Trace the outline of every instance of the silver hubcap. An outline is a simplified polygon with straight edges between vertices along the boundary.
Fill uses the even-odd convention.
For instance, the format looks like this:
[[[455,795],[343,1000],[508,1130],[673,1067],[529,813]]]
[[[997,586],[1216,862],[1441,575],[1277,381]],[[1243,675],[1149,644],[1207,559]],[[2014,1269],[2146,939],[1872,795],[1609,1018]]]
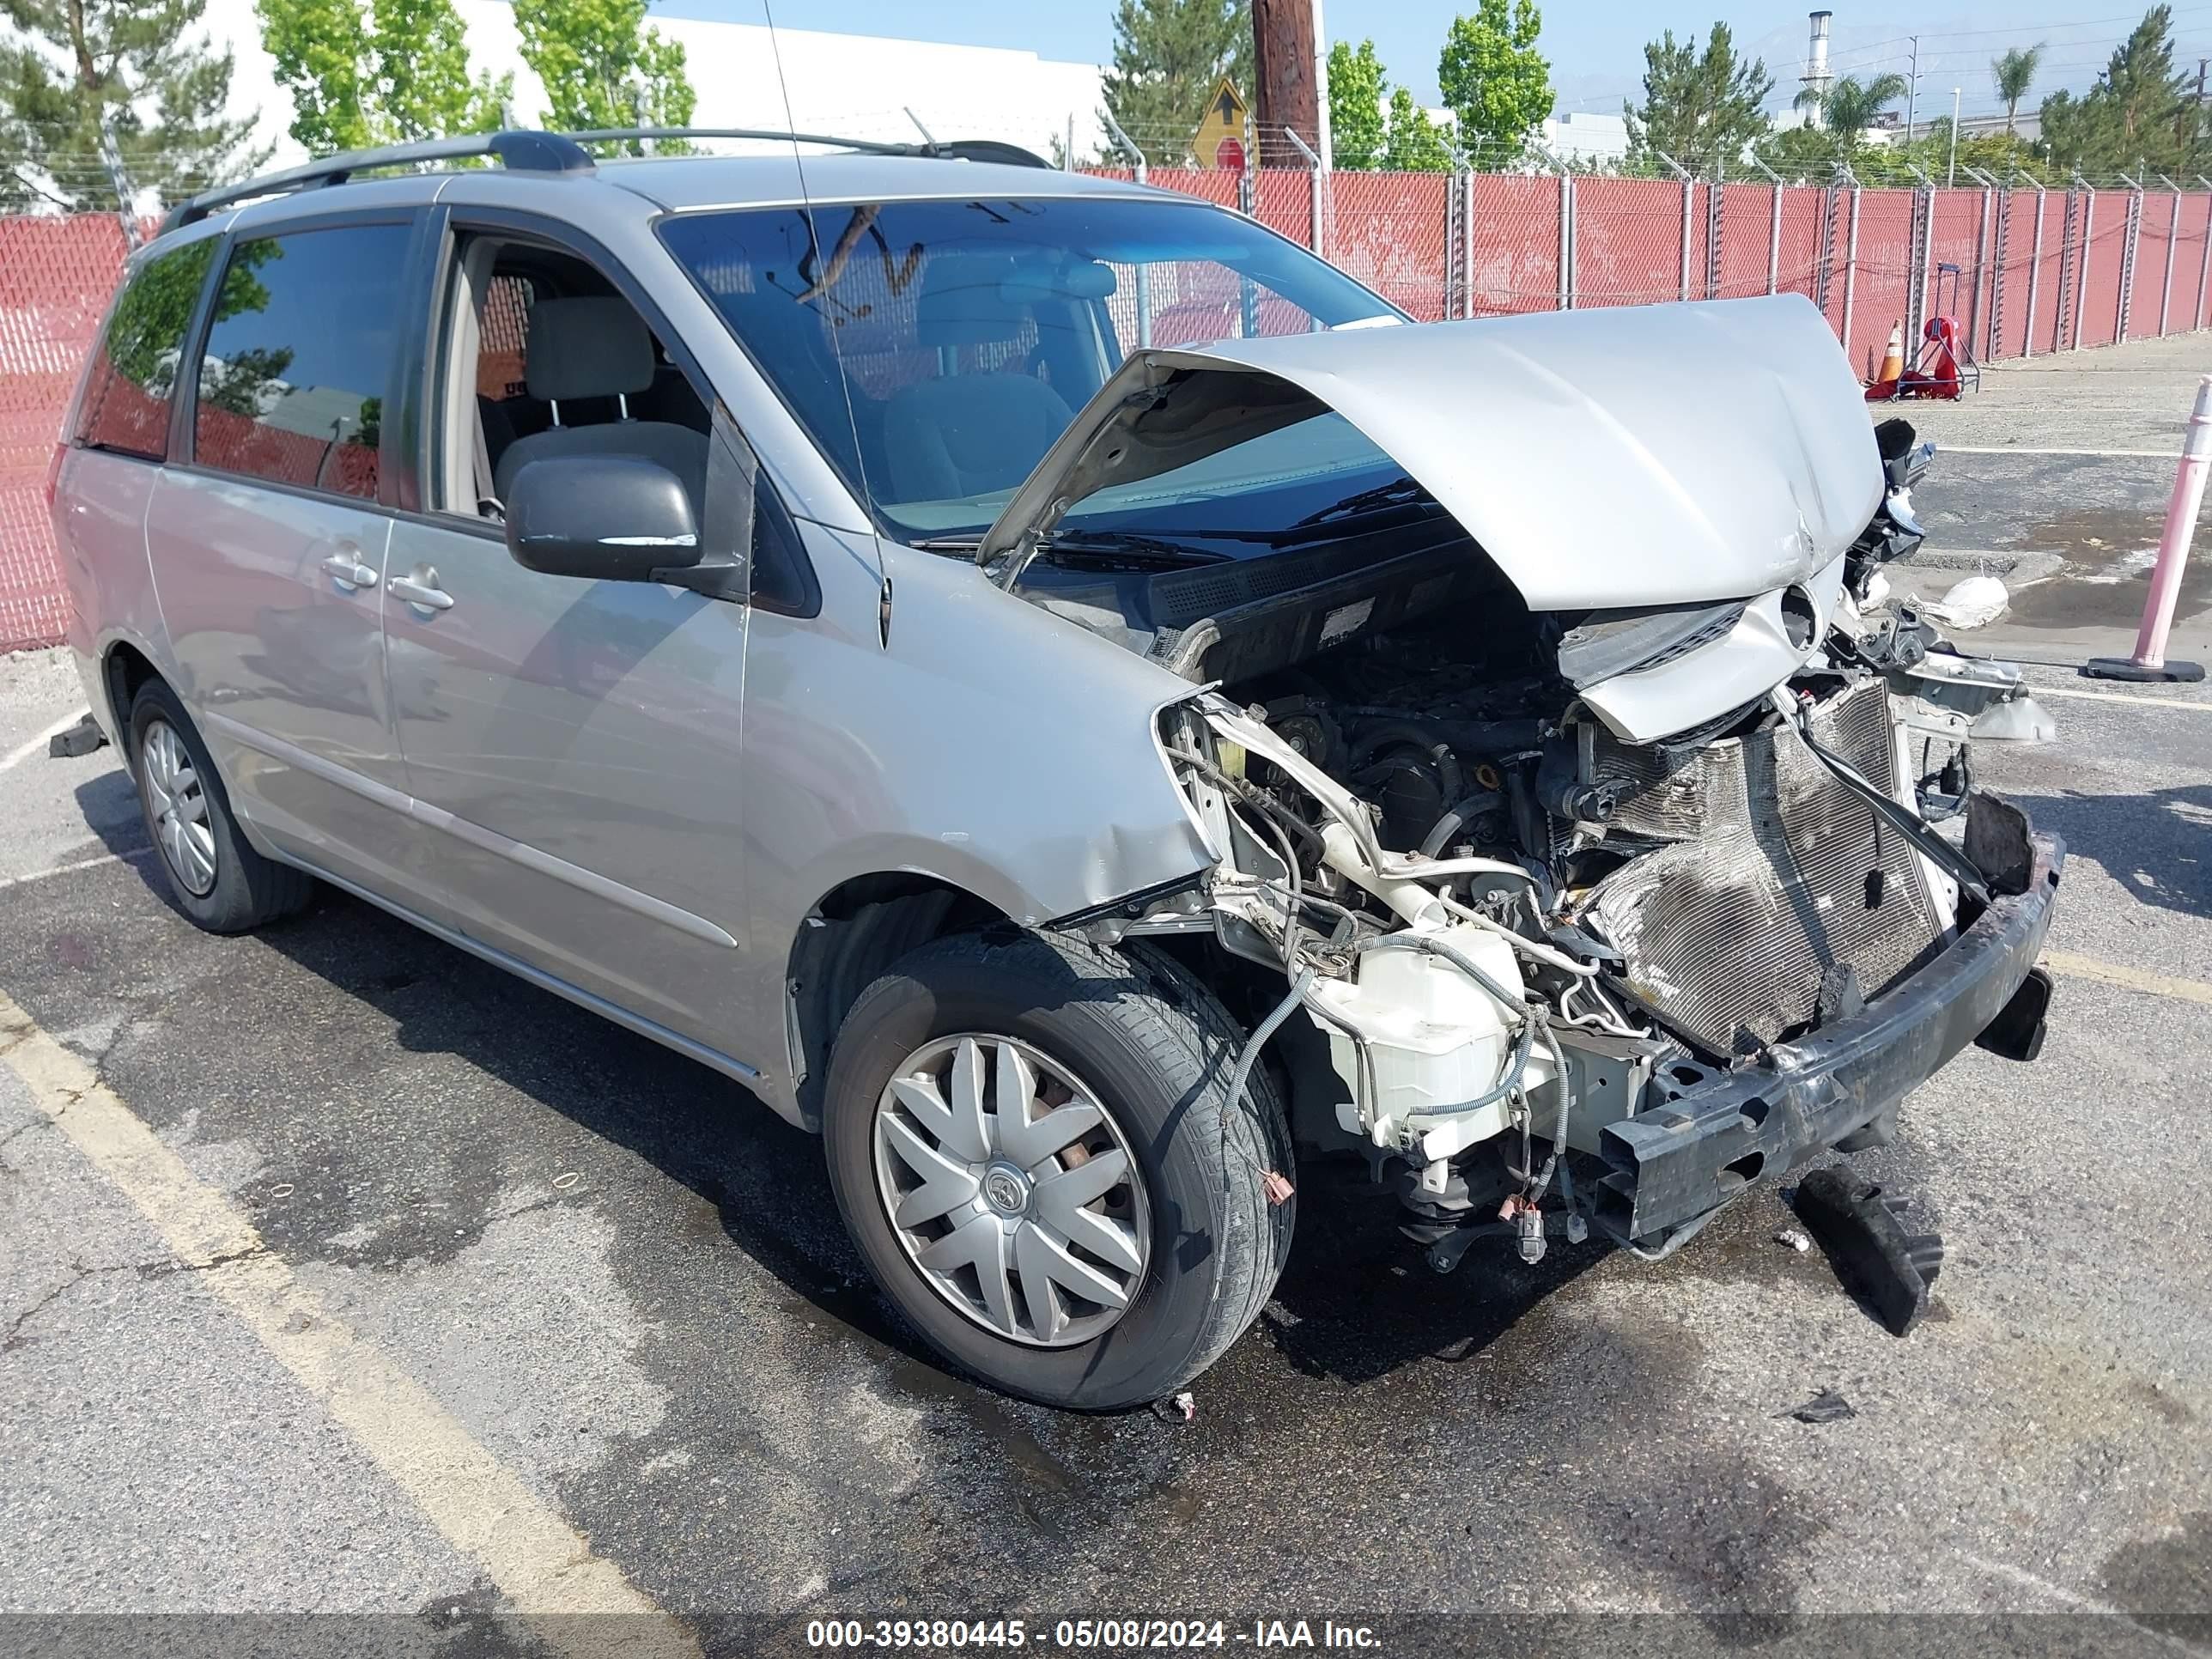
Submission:
[[[931,1287],[965,1316],[1001,1337],[1036,1346],[1059,1346],[1090,1340],[1116,1322],[1136,1297],[1150,1255],[1150,1226],[1141,1176],[1124,1137],[1092,1091],[1065,1067],[1017,1039],[985,1034],[939,1038],[907,1057],[878,1100],[872,1141],[880,1200],[904,1250]]]
[[[173,877],[193,896],[205,896],[215,884],[217,857],[205,793],[189,755],[173,726],[158,719],[149,725],[142,740],[141,775],[157,842]]]

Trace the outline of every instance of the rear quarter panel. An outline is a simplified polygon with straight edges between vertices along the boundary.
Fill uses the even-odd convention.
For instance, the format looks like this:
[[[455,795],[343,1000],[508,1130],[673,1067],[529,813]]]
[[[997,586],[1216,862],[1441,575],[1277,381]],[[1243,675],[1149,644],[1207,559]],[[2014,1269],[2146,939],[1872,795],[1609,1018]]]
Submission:
[[[166,675],[173,672],[167,634],[152,578],[146,539],[147,514],[160,471],[159,464],[100,451],[71,448],[65,453],[58,478],[52,519],[71,606],[67,635],[94,715],[118,747],[129,710],[112,707],[101,666],[107,652],[119,642],[130,643]]]

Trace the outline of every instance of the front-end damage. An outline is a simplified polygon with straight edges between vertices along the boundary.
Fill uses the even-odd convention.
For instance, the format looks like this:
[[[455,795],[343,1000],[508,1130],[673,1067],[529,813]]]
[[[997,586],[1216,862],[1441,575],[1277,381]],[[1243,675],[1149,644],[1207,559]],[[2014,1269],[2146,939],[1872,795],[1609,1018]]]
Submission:
[[[1195,882],[1082,921],[1109,931],[1199,936],[1261,987],[1242,1066],[1279,1066],[1302,1141],[1361,1150],[1413,1212],[1407,1230],[1448,1267],[1474,1236],[1502,1229],[1539,1258],[1550,1218],[1663,1255],[1747,1188],[1828,1148],[1880,1144],[1904,1096],[1969,1042],[2031,1058],[2049,986],[2033,973],[2063,853],[1972,781],[1969,742],[2049,735],[2015,669],[1959,656],[1888,592],[1883,567],[1918,544],[1909,492],[1929,458],[1901,422],[1874,433],[1823,321],[1800,301],[1753,301],[1620,315],[1255,341],[1132,359],[1014,498],[978,554],[1011,591],[1203,688],[1161,713],[1162,752],[1216,859]],[[1121,485],[1125,501],[1172,501],[1178,471],[1322,415],[1352,423],[1407,474],[1267,537],[1263,556],[1178,563],[1160,537],[1076,543],[1060,528],[1073,503]],[[1680,418],[1681,375],[1718,362],[1729,441]],[[1486,394],[1440,422],[1419,394],[1437,364]]]
[[[1670,1251],[1746,1187],[1826,1148],[1886,1139],[1899,1101],[2027,995],[2039,1031],[2044,988],[2029,984],[2063,855],[1996,797],[1973,795],[1963,844],[1941,839],[1917,817],[1907,762],[1911,704],[1887,675],[1823,657],[1717,730],[1666,744],[1626,744],[1564,692],[1557,714],[1510,721],[1369,704],[1333,715],[1310,694],[1287,710],[1211,693],[1167,711],[1163,744],[1219,860],[1203,881],[1125,925],[1188,929],[1202,918],[1226,953],[1274,969],[1287,982],[1271,1031],[1288,1008],[1321,1040],[1281,1045],[1302,1139],[1364,1150],[1414,1212],[1407,1230],[1448,1266],[1477,1231],[1510,1225],[1531,1260],[1541,1255],[1547,1209],[1577,1234],[1586,1224],[1644,1253]],[[1406,802],[1441,806],[1417,838]],[[1989,1045],[2025,1058],[2021,1034]],[[1877,779],[1889,811],[1864,798]]]

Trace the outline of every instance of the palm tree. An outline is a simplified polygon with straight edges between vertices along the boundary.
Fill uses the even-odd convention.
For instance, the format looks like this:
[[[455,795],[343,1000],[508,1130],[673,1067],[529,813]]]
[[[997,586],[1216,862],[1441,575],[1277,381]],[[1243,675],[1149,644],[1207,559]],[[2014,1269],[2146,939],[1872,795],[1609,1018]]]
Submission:
[[[2026,97],[2039,67],[2044,47],[2043,42],[2027,49],[2011,48],[1992,61],[1991,70],[1998,95],[2003,100],[2007,111],[2007,137],[2013,137],[2016,106]]]
[[[1880,109],[1905,94],[1908,86],[1903,76],[1891,71],[1862,82],[1850,75],[1838,77],[1822,95],[1809,88],[1796,96],[1797,106],[1816,110],[1827,130],[1834,136],[1838,154],[1847,158],[1856,150],[1861,135],[1872,125]]]

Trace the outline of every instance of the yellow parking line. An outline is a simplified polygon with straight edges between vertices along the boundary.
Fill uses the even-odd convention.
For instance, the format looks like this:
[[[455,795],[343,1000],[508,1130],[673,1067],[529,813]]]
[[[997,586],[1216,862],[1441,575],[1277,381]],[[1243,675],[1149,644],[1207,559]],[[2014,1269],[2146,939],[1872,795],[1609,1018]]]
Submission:
[[[2212,1006],[2212,983],[2148,971],[2063,951],[2045,951],[2041,958],[2041,964],[2057,974],[2106,983],[2144,993]]]
[[[579,1655],[647,1654],[657,1659],[698,1659],[698,1644],[477,1441],[422,1387],[372,1342],[348,1328],[265,1244],[245,1213],[219,1190],[199,1179],[82,1060],[47,1035],[3,992],[0,992],[0,1056],[60,1131],[132,1202],[171,1250],[337,1420],[457,1550],[476,1560],[539,1638],[556,1651]],[[633,1615],[617,1621],[575,1617],[610,1613]]]

